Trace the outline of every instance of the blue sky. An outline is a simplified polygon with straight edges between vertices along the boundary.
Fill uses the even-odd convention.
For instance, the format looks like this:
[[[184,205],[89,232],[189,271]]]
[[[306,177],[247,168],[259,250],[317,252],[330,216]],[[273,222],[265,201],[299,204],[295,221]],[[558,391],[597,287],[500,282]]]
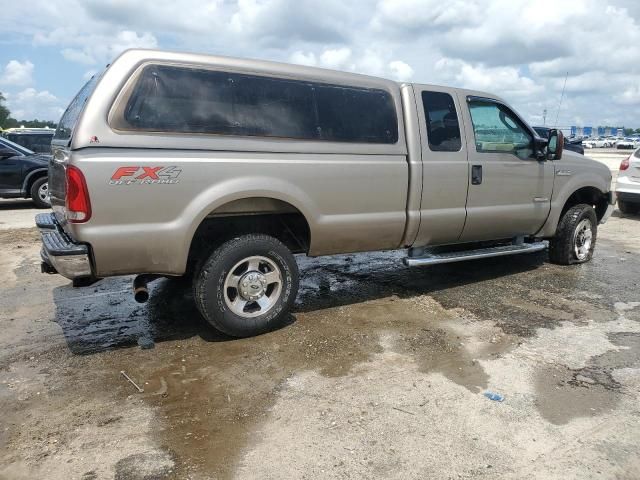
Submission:
[[[544,108],[554,121],[565,74],[569,73],[565,97],[558,124],[640,126],[640,2],[633,0],[447,0],[363,0],[358,2],[302,0],[157,0],[151,3],[122,0],[73,0],[14,2],[2,1],[3,20],[0,35],[0,90],[7,98],[7,104],[18,118],[57,120],[69,100],[92,73],[100,69],[127,47],[151,47],[276,60],[365,73],[405,81],[453,85],[489,91],[504,97],[532,123],[541,124]]]

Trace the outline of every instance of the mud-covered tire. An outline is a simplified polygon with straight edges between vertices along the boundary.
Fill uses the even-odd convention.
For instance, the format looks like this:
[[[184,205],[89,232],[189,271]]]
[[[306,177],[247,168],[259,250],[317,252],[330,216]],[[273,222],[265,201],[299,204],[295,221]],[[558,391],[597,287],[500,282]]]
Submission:
[[[299,274],[295,258],[288,248],[280,241],[270,236],[262,234],[249,234],[234,238],[220,245],[202,264],[196,271],[193,282],[194,299],[198,309],[206,320],[217,330],[234,337],[250,337],[278,328],[286,321],[296,298],[299,284]],[[253,304],[258,311],[234,313],[233,308],[238,312],[238,305],[234,306],[233,298],[234,288],[226,286],[234,278],[241,278],[253,271],[267,275],[278,269],[280,284],[278,297],[268,301],[273,302],[263,315],[259,312],[263,308],[256,302],[248,302],[247,311]],[[258,270],[252,269],[249,263],[247,271],[242,271],[244,260],[258,258]],[[235,297],[241,301],[247,301],[241,294],[241,282],[235,282],[238,286]],[[268,297],[269,284],[264,290],[264,297]],[[241,315],[256,315],[248,317]]]
[[[30,196],[34,203],[37,208],[50,208],[50,203],[42,197],[42,192],[44,188],[48,191],[48,177],[42,177],[35,180],[31,186],[30,191]]]
[[[568,209],[561,218],[556,231],[556,235],[551,239],[549,247],[549,258],[552,263],[564,265],[583,263],[590,261],[593,255],[596,243],[597,233],[597,217],[595,211],[592,206],[585,204],[579,204]],[[589,247],[585,250],[584,254],[576,252],[578,251],[577,243],[581,241],[577,237],[582,233],[586,234],[586,222],[589,222],[588,228],[591,234]]]
[[[640,204],[636,204],[625,201],[618,199],[618,208],[622,214],[637,214],[640,210]]]

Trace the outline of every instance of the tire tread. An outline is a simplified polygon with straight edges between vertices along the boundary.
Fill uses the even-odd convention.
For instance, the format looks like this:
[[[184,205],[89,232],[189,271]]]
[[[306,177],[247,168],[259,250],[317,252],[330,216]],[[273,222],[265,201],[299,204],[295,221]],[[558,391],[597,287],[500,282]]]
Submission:
[[[549,246],[549,258],[552,263],[567,265],[586,262],[590,260],[596,243],[597,231],[597,218],[594,210],[592,206],[585,204],[579,204],[572,207],[565,212],[558,225],[555,236],[551,240]],[[586,216],[589,216],[592,223],[596,228],[592,240],[591,254],[585,260],[581,261],[574,256],[573,249],[573,233],[579,221]]]

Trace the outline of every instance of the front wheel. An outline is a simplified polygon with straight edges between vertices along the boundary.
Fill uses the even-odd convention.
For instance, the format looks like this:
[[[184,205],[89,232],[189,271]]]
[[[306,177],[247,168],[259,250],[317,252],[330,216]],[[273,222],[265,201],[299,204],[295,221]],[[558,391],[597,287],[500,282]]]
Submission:
[[[48,184],[48,179],[44,177],[35,180],[31,187],[30,195],[37,208],[47,208],[51,207],[50,200]]]
[[[287,247],[278,240],[270,236],[261,234],[250,234],[241,236],[225,242],[212,253],[197,272],[194,279],[194,296],[197,307],[206,320],[219,331],[235,337],[248,337],[257,335],[281,326],[285,321],[297,295],[299,281],[297,264],[293,255]]]
[[[566,211],[560,220],[557,228],[555,237],[550,241],[549,250],[549,257],[552,263],[565,265],[583,263],[588,262],[592,258],[595,247],[597,234],[597,216],[592,206],[585,204],[579,204]]]

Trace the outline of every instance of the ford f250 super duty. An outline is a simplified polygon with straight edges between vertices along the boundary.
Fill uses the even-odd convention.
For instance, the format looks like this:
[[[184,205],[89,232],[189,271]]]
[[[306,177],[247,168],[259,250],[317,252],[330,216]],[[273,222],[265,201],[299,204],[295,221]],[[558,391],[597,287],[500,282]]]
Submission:
[[[597,227],[612,211],[611,174],[605,166],[572,152],[562,152],[562,132],[553,130],[543,139],[501,98],[487,93],[430,85],[402,83],[351,73],[260,61],[149,50],[128,50],[83,87],[62,116],[54,138],[48,179],[53,214],[39,214],[36,222],[42,234],[43,272],[62,274],[81,286],[109,276],[135,274],[134,291],[139,302],[148,299],[147,282],[160,276],[185,276],[192,279],[194,298],[200,312],[214,327],[232,336],[252,336],[279,325],[294,302],[298,287],[298,271],[294,254],[321,255],[407,248],[405,262],[409,267],[549,249],[549,260],[563,265],[590,261],[595,247]]]

